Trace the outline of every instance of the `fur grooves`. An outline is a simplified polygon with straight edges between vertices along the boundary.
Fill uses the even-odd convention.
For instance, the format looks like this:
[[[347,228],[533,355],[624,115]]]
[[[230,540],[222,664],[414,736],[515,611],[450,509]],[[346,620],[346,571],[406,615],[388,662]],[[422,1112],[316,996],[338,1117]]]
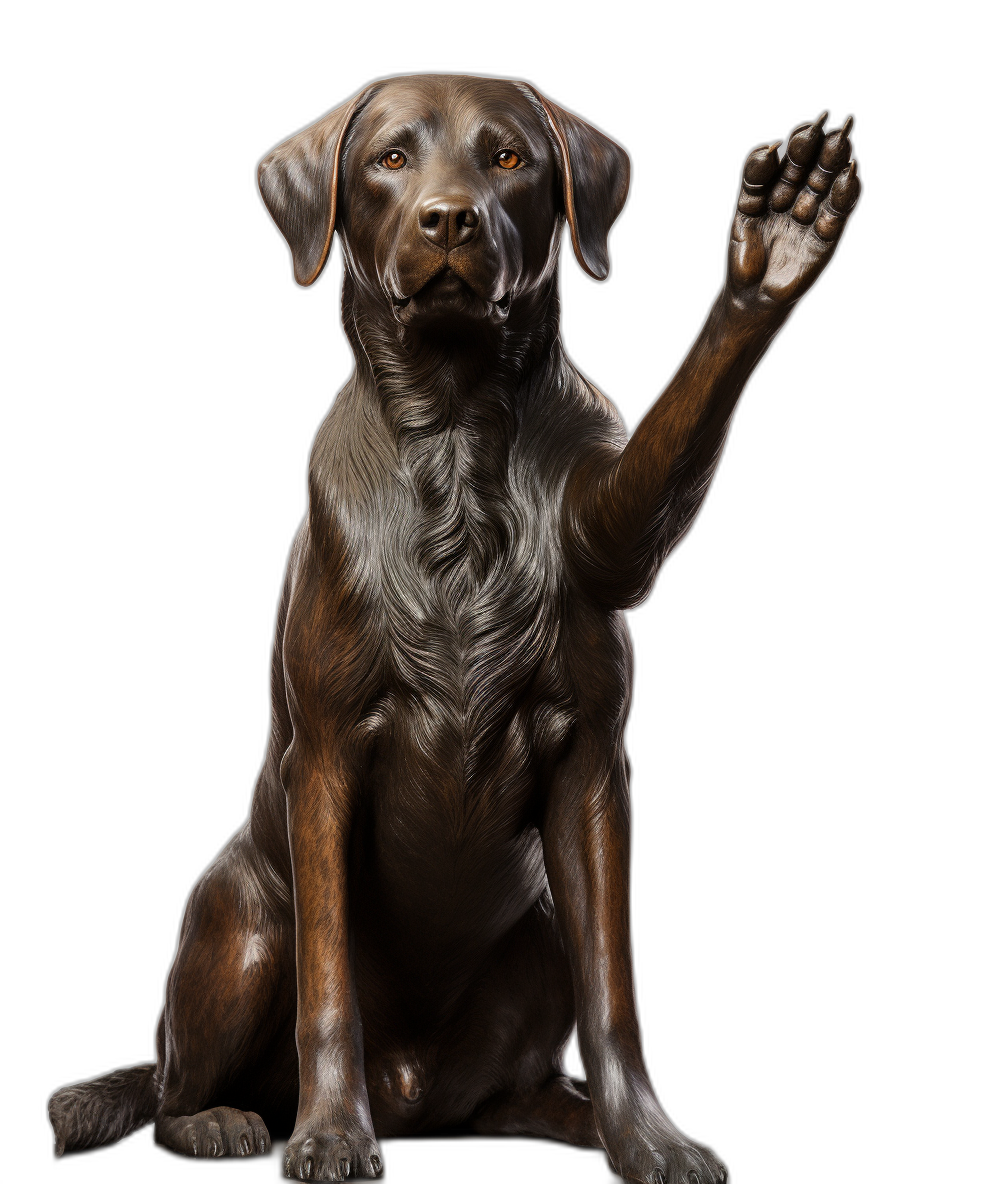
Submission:
[[[75,1151],[114,1142],[154,1119],[157,1107],[156,1065],[151,1063],[118,1070],[90,1081],[77,1083],[57,1090],[48,1101],[48,1113],[55,1135],[55,1152],[58,1157],[66,1151]]]

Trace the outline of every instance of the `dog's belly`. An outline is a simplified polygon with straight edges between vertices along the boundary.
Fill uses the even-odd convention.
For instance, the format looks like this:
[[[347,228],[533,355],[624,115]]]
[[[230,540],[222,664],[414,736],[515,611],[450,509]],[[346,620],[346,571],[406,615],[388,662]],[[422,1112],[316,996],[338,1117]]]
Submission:
[[[364,1029],[368,1086],[375,1126],[386,1135],[409,1134],[464,1122],[487,1096],[514,1087],[518,1072],[546,1075],[557,1045],[563,1040],[574,1017],[569,972],[554,930],[539,830],[534,822],[538,790],[533,759],[515,742],[523,728],[516,721],[489,753],[485,768],[465,776],[464,746],[444,746],[435,760],[415,747],[380,746],[369,787],[371,803],[361,845],[359,906],[355,911],[359,997]],[[534,984],[549,984],[537,994]]]
[[[514,1058],[514,1032],[528,1030],[525,981],[540,982],[559,972],[543,963],[557,960],[551,946],[534,935],[550,922],[537,904],[547,891],[540,835],[534,821],[537,788],[532,740],[521,714],[516,712],[476,761],[450,710],[428,699],[403,728],[407,702],[393,704],[390,730],[375,743],[355,871],[355,934],[359,999],[364,1029],[368,1086],[375,1126],[385,1135],[406,1134],[464,1121],[485,1096],[507,1086]],[[562,1034],[568,1021],[564,990],[557,990],[551,1008],[559,1012],[549,1031]]]
[[[425,750],[413,728],[409,743],[399,734],[392,743],[378,745],[368,792],[371,803],[363,855],[365,876],[372,881],[387,922],[408,940],[413,930],[421,930],[427,948],[482,951],[510,929],[546,889],[540,836],[535,824],[536,765],[524,724],[516,718],[495,743],[488,744],[477,763],[472,760],[465,738],[445,723],[433,751]]]

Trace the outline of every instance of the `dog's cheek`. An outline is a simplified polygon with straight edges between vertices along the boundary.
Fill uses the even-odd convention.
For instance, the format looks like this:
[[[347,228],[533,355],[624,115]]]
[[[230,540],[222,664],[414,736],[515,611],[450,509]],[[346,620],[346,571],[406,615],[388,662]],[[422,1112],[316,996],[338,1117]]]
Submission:
[[[365,188],[363,192],[353,194],[348,201],[344,212],[342,234],[346,264],[358,282],[370,287],[381,284],[383,266],[390,256],[394,234],[385,204],[378,200]]]
[[[401,232],[401,217],[392,216],[387,212],[373,225],[371,240],[368,245],[369,249],[368,259],[372,261],[377,279],[386,288],[394,281],[397,247]]]
[[[511,237],[505,247],[509,264],[513,253],[524,284],[532,287],[539,282],[550,268],[558,220],[558,216],[549,192],[535,192],[531,199],[514,218],[508,218],[508,224],[511,229]]]

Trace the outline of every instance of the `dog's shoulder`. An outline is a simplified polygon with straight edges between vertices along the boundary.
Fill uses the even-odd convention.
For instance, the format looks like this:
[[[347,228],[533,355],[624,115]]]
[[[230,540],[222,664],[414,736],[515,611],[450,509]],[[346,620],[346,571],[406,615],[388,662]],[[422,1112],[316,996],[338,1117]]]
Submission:
[[[543,369],[530,390],[525,406],[519,438],[520,452],[539,459],[541,469],[562,485],[569,473],[585,455],[601,446],[623,448],[628,437],[626,427],[615,404],[579,371],[565,354],[561,353],[551,366]]]
[[[367,500],[368,492],[375,494],[382,485],[388,482],[398,463],[393,440],[376,402],[365,383],[355,374],[338,393],[319,428],[312,446],[309,468],[309,482],[311,495],[349,502]]]

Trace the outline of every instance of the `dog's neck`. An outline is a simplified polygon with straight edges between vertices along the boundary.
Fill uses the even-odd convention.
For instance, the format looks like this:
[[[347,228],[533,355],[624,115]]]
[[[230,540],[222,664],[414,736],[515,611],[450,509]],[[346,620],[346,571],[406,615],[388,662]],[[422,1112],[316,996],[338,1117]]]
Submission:
[[[470,425],[485,429],[491,420],[503,427],[517,417],[537,372],[559,348],[559,300],[557,276],[555,270],[534,291],[515,299],[505,324],[495,325],[468,322],[445,329],[409,328],[396,320],[387,302],[361,289],[348,273],[344,277],[341,318],[357,364],[357,379],[371,386],[394,437],[430,435]]]
[[[513,446],[526,404],[535,398],[560,354],[558,292],[555,273],[534,294],[513,304],[506,324],[491,328],[477,324],[455,334],[409,332],[393,317],[389,307],[360,294],[347,274],[343,291],[343,322],[358,363],[353,381],[357,397],[370,402],[384,422],[399,462],[423,509],[417,525],[418,551],[431,579],[444,585],[447,602],[457,607],[492,568],[508,537],[508,473]]]

